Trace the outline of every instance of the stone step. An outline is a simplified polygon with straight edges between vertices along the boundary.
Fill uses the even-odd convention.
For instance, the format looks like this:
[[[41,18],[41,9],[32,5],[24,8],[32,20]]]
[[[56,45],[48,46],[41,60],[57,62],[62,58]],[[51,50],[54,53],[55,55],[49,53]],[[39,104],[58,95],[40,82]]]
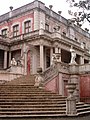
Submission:
[[[27,84],[23,84],[17,85],[19,84],[15,85],[10,85],[2,84],[4,85],[0,85],[0,88],[6,88],[4,87],[8,88],[12,88],[25,87],[33,87],[36,88],[34,87],[36,86]]]
[[[81,108],[79,108],[78,107],[77,112],[89,111],[90,111],[90,107],[89,106],[87,107],[83,108],[85,107]]]
[[[24,115],[22,114],[22,115],[0,115],[1,120],[3,120],[4,118],[6,119],[9,118],[10,119],[11,118],[12,119],[12,118],[20,118],[20,119],[23,119],[23,118],[25,119],[25,118],[29,118],[29,119],[34,117],[34,118],[37,118],[37,117],[59,117],[60,116],[60,117],[64,117],[68,115],[64,114],[64,113],[62,114],[62,113],[52,113],[52,114],[33,114],[33,115],[32,114],[24,114]],[[3,118],[3,119],[2,119]]]
[[[33,99],[35,98],[22,98],[24,99],[20,98],[16,98],[10,99],[12,98],[8,99],[10,98],[6,99],[2,98],[1,100],[0,98],[0,102],[8,102],[6,101],[10,102],[8,101],[12,102],[10,101],[15,102],[15,101],[18,102],[36,102],[34,101],[39,102],[39,101],[42,102],[50,102],[55,101],[53,102],[64,101],[62,102],[66,101],[63,99],[59,100],[61,99],[47,99],[49,98],[45,99],[40,99],[42,98],[38,99],[40,98],[36,99],[37,98]]]
[[[23,94],[39,94],[43,95],[44,94],[49,95],[53,96],[51,95],[57,96],[61,96],[62,98],[62,96],[55,93],[53,93],[46,91],[0,91],[0,95],[5,95],[18,94],[22,95]]]
[[[48,115],[55,114],[66,114],[65,110],[63,111],[64,110],[60,111],[53,111],[55,110],[51,111],[50,110],[44,111],[45,110],[41,111],[11,111],[1,112],[0,110],[0,116],[3,115],[38,115],[36,114],[44,116],[42,115],[46,114]]]
[[[12,104],[14,105],[11,104],[7,105],[9,104],[4,105],[6,104],[2,104],[1,103],[0,108],[38,108],[39,107],[40,108],[45,107],[43,108],[52,107],[50,108],[57,107],[62,107],[60,108],[65,107],[66,107],[66,104],[64,103],[65,104],[61,103],[63,104],[58,104],[54,103],[50,104],[49,103],[47,104],[32,104],[34,105],[30,104],[25,104],[27,105],[21,104]]]
[[[38,102],[36,101],[20,101],[16,100],[18,101],[13,100],[15,101],[11,100],[12,101],[8,100],[6,101],[4,100],[0,102],[0,106],[5,105],[51,105],[55,104],[60,105],[66,105],[66,101],[56,101],[58,102],[50,101],[41,101],[43,102],[39,101]]]
[[[38,96],[33,96],[35,97],[31,96],[13,96],[9,97],[11,96],[4,97],[0,96],[0,101],[3,99],[28,99],[39,100],[37,99],[41,100],[39,99],[44,100],[42,99],[48,100],[46,99],[50,100],[61,101],[59,100],[64,101],[65,99],[64,98],[60,98],[50,97],[51,96],[47,97],[49,96],[45,97],[41,96],[42,97]]]
[[[82,105],[76,106],[77,109],[86,108],[90,106],[90,105],[86,104],[84,104]]]
[[[10,112],[14,111],[18,112],[19,111],[66,111],[66,108],[64,107],[39,107],[41,108],[37,107],[38,108],[34,107],[32,108],[0,108],[0,112],[3,112],[12,111]]]
[[[90,110],[88,111],[78,112],[77,115],[79,115],[90,114]]]
[[[58,96],[56,96],[48,94],[39,94],[41,93],[37,94],[31,94],[27,93],[29,94],[3,94],[0,96],[0,100],[2,98],[15,98],[13,97],[24,98],[24,97],[35,98],[33,99],[37,98],[46,99],[44,98],[48,99],[46,98],[51,99],[61,99],[59,100],[64,99],[66,99],[66,97]]]

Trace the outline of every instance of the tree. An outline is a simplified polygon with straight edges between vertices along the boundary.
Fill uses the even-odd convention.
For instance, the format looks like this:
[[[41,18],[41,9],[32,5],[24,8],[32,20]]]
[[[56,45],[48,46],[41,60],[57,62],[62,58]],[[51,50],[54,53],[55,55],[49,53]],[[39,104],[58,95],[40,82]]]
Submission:
[[[66,0],[66,3],[67,1],[70,5],[70,7],[79,8],[77,10],[73,12],[70,10],[68,10],[68,13],[73,16],[72,21],[77,23],[77,25],[83,24],[85,20],[89,22],[90,24],[90,0]]]

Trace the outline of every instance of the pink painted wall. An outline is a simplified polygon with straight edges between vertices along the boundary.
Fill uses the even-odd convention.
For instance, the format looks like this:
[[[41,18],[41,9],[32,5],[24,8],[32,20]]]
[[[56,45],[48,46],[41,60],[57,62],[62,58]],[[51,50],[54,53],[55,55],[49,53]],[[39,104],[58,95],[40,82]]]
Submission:
[[[84,75],[80,77],[80,95],[81,101],[88,102],[90,103],[90,74],[88,75]]]
[[[20,34],[22,34],[22,28],[23,26],[22,25],[23,21],[29,18],[32,18],[32,32],[34,29],[34,13],[32,12],[33,13],[29,13],[25,15],[19,16],[14,18],[10,21],[6,22],[4,22],[0,25],[0,29],[5,28],[3,27],[8,26],[10,33],[11,31],[11,26],[15,23],[19,22],[20,24]]]
[[[58,93],[58,76],[56,76],[56,77],[46,83],[44,87],[46,89],[44,90],[55,92],[53,93]]]

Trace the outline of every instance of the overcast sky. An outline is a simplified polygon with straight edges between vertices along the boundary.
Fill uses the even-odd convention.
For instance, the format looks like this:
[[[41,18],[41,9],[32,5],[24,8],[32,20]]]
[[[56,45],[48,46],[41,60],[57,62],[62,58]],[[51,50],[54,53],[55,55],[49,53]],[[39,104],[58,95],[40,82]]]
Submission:
[[[9,12],[10,9],[8,8],[11,6],[13,6],[14,10],[15,9],[22,6],[23,5],[27,4],[34,1],[35,0],[0,0],[1,1],[0,6],[0,15],[4,14],[5,13]],[[48,8],[49,5],[53,5],[53,10],[57,12],[60,11],[62,11],[62,15],[66,18],[68,15],[68,11],[67,13],[68,9],[68,5],[69,6],[66,2],[66,0],[39,0],[42,1],[44,4],[45,2],[45,4]]]
[[[68,10],[70,9],[69,4],[65,1],[67,0],[39,0],[41,1],[46,4],[44,5],[48,7],[50,6],[48,5],[53,5],[53,9],[55,12],[62,11],[62,14],[61,15],[66,18],[68,19],[72,17],[70,15],[69,17]],[[34,1],[35,0],[0,0],[1,1],[0,6],[0,15],[1,15],[10,11],[9,7],[12,6],[13,6],[14,10],[15,9],[22,6]],[[87,25],[89,28],[89,24],[86,22],[83,26],[84,29]]]

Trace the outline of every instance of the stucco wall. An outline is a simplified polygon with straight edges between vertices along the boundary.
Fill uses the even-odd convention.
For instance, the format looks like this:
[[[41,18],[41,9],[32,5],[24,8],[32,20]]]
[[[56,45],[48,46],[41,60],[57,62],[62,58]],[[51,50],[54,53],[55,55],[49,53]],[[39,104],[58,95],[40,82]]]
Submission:
[[[55,77],[51,80],[50,80],[46,83],[44,89],[45,87],[45,90],[51,91],[55,93],[59,92],[58,91],[58,76]]]
[[[90,104],[90,74],[86,74],[88,75],[84,75],[80,76],[80,97],[82,101],[89,102]]]

